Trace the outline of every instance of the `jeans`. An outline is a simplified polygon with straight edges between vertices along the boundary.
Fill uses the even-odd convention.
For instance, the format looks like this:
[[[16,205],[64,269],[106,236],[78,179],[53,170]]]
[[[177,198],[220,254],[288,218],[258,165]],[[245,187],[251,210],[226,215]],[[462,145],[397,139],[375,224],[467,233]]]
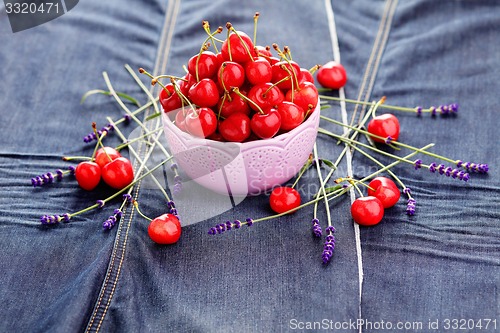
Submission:
[[[5,11],[0,10],[0,143],[0,259],[1,263],[0,300],[4,307],[0,319],[0,332],[287,332],[291,331],[390,332],[494,332],[500,329],[499,289],[500,285],[499,166],[497,118],[500,58],[500,6],[496,1],[478,0],[387,0],[252,2],[186,0],[121,2],[85,0],[63,16],[32,29],[11,33]],[[95,95],[80,104],[81,95],[92,89],[107,89],[101,73],[106,71],[115,89],[147,103],[147,97],[122,65],[181,76],[187,60],[197,52],[206,35],[200,23],[208,19],[212,29],[229,21],[239,30],[252,34],[254,11],[260,11],[258,45],[289,45],[294,59],[305,69],[337,58],[348,72],[348,82],[339,95],[368,102],[387,96],[386,104],[409,107],[460,104],[457,117],[395,112],[401,123],[400,141],[419,147],[436,142],[433,152],[455,159],[490,164],[489,174],[472,174],[468,183],[401,163],[392,169],[411,190],[417,202],[416,215],[407,216],[405,199],[386,211],[383,221],[373,228],[354,225],[349,211],[354,192],[331,202],[332,223],[336,229],[336,249],[328,266],[321,263],[324,239],[316,239],[311,232],[312,206],[282,217],[218,235],[207,235],[208,228],[227,220],[255,218],[271,215],[267,194],[247,198],[233,208],[223,212],[212,205],[204,208],[208,217],[183,228],[181,240],[173,246],[154,245],[147,235],[148,222],[130,205],[114,228],[103,232],[102,224],[122,202],[114,201],[58,225],[41,225],[41,215],[79,211],[114,192],[102,184],[91,193],[78,188],[72,175],[40,187],[31,186],[30,178],[77,163],[62,161],[60,156],[91,155],[95,145],[83,143],[81,138],[91,132],[93,120],[100,127],[123,114],[111,96]],[[154,218],[167,210],[161,190],[138,184],[132,193],[144,213]],[[374,171],[376,164],[356,152],[343,159],[334,177],[362,178]],[[339,121],[367,110],[361,105],[332,103],[322,113]],[[320,134],[317,143],[320,157],[334,161],[344,147]],[[318,183],[314,172],[307,172],[298,185],[304,201],[313,198],[308,184]],[[317,215],[324,230],[328,216],[321,203]],[[122,142],[117,135],[109,135],[106,144],[114,147]],[[320,126],[342,134],[340,127],[324,122]],[[122,128],[126,136],[137,127],[133,123]],[[380,163],[391,164],[392,158],[379,156]],[[424,163],[440,162],[422,154]],[[406,156],[408,151],[395,151],[395,155]]]

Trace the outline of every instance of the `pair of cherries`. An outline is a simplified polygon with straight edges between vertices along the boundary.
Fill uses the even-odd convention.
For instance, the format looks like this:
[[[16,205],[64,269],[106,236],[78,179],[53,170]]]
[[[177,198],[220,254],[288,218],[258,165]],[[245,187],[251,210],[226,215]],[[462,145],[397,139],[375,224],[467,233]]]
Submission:
[[[234,30],[229,26],[231,32],[227,39],[223,41],[220,52],[216,54],[204,49],[189,59],[187,68],[188,72],[182,79],[167,85],[160,93],[159,99],[164,111],[168,112],[181,108],[186,99],[196,107],[192,109],[184,109],[175,114],[175,123],[182,130],[195,136],[219,141],[242,142],[259,139],[269,139],[280,133],[287,132],[299,126],[316,107],[318,102],[318,92],[314,84],[314,79],[311,73],[286,57],[276,45],[276,49],[281,58],[273,57],[269,47],[255,46],[250,38],[243,32]]]
[[[115,189],[122,189],[132,183],[134,176],[133,166],[129,160],[121,155],[118,151],[111,147],[103,147],[98,149],[93,160],[80,162],[75,169],[75,177],[80,187],[86,190],[90,191],[97,187],[101,180],[102,179],[106,184]]]
[[[351,214],[355,222],[364,226],[372,226],[377,224],[382,220],[384,213],[384,209],[394,206],[398,201],[400,197],[400,192],[397,186],[391,179],[384,177],[375,177],[368,185],[368,196],[358,198],[351,204]]]

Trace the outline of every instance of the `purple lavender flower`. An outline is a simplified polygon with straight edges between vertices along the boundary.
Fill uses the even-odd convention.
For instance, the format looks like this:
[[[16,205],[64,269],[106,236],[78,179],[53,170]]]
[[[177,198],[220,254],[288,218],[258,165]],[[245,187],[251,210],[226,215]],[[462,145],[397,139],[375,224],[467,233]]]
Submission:
[[[422,108],[421,106],[417,106],[415,109],[417,116],[421,116],[422,112]]]
[[[460,160],[459,159],[456,163],[457,167],[461,167],[465,169],[470,172],[482,173],[486,173],[490,170],[488,164],[478,163],[468,162],[464,162]]]
[[[432,116],[436,116],[437,113],[436,108],[435,106],[431,106],[430,109],[431,114]]]
[[[242,226],[242,222],[238,220],[236,220],[232,222],[228,220],[224,223],[217,224],[216,226],[209,228],[208,233],[210,235],[222,234],[223,232],[228,231],[234,229],[238,229]],[[247,218],[245,224],[249,227],[253,225],[253,219],[249,218]]]
[[[410,187],[406,187],[403,189],[403,193],[406,194],[411,194],[411,189]]]
[[[131,195],[129,193],[125,193],[124,195],[123,193],[123,200],[127,201],[127,203],[131,203],[133,199]]]
[[[422,160],[420,159],[418,159],[414,161],[414,166],[415,170],[416,170],[420,169],[422,164]]]
[[[470,175],[469,174],[459,170],[442,164],[438,165],[434,162],[430,164],[428,168],[431,173],[435,173],[437,170],[440,175],[444,175],[451,178],[455,179],[457,178],[466,182],[470,179]],[[457,161],[457,163],[456,163],[458,167],[463,166],[465,167],[465,163],[464,165],[462,161]],[[469,166],[470,168],[470,163]]]
[[[385,143],[388,145],[391,144],[394,140],[395,139],[391,136],[389,136],[385,139]]]
[[[330,261],[332,256],[333,256],[333,252],[335,248],[335,236],[334,238],[335,228],[332,226],[328,226],[325,231],[328,235],[326,236],[322,256],[323,263],[326,264]]]
[[[407,202],[407,206],[406,211],[407,215],[412,216],[415,214],[416,200],[412,198],[409,198]]]
[[[31,178],[31,182],[33,186],[34,187],[38,187],[46,184],[50,184],[54,182],[54,180],[61,181],[65,173],[60,169],[59,169],[55,171],[55,174],[51,172],[48,172],[44,174]],[[70,167],[68,172],[66,173],[74,173],[74,167]]]
[[[317,237],[321,237],[322,235],[322,229],[317,218],[313,218],[312,221],[312,230],[313,234]]]
[[[96,203],[98,206],[98,208],[102,208],[105,204],[105,201],[103,200],[97,200]]]
[[[98,131],[97,130],[97,135],[94,132],[87,134],[89,135],[84,136],[83,140],[85,143],[89,143],[95,140],[97,140],[97,136],[98,135],[101,137],[103,134],[106,135],[114,130],[114,128],[113,124],[110,123],[105,126],[101,128],[102,129]]]
[[[40,221],[43,225],[56,224],[57,224],[62,221],[67,222],[68,222],[71,217],[69,213],[68,215],[67,213],[61,216],[56,214],[57,215],[45,215],[41,216]]]

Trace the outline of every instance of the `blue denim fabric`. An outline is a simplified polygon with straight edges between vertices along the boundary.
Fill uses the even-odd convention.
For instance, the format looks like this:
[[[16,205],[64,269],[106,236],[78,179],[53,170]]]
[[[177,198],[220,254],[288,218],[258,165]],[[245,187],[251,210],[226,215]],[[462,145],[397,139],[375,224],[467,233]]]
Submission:
[[[59,19],[12,35],[5,12],[0,9],[0,182],[0,302],[5,305],[0,318],[0,332],[158,332],[275,332],[304,331],[293,324],[320,321],[423,322],[422,332],[442,332],[447,319],[495,319],[500,326],[499,184],[497,119],[500,28],[499,6],[496,1],[375,1],[363,0],[326,2],[292,1],[287,2],[179,1],[162,2],[84,1]],[[349,213],[350,197],[336,201],[331,213],[338,243],[331,264],[321,265],[322,241],[311,236],[312,209],[308,208],[279,219],[217,236],[206,235],[209,227],[229,219],[257,218],[271,214],[266,195],[247,198],[232,210],[184,228],[181,240],[173,246],[154,246],[147,234],[147,221],[128,208],[120,222],[110,231],[102,231],[102,223],[119,204],[119,200],[54,227],[40,226],[40,215],[78,211],[113,192],[101,185],[95,192],[80,191],[71,177],[41,188],[31,188],[30,177],[71,165],[59,158],[64,155],[92,154],[93,145],[85,145],[80,139],[91,131],[90,123],[107,124],[106,115],[118,118],[122,113],[110,97],[93,96],[80,106],[81,95],[91,89],[105,89],[101,72],[107,71],[116,89],[138,97],[143,104],[147,99],[122,66],[126,64],[172,74],[182,74],[182,65],[197,51],[205,36],[200,22],[207,18],[213,28],[230,20],[239,30],[251,32],[253,12],[260,11],[259,44],[290,45],[294,59],[306,68],[333,58],[329,16],[330,4],[334,11],[341,58],[350,78],[345,88],[346,97],[370,101],[387,95],[387,104],[409,106],[460,103],[458,117],[398,114],[402,127],[400,140],[419,147],[435,141],[433,151],[457,159],[491,164],[489,175],[473,175],[468,184],[401,164],[394,169],[417,199],[416,216],[407,217],[403,199],[385,214],[382,224],[361,229],[361,262],[356,249],[356,230]],[[138,185],[134,193],[144,212],[153,217],[165,212],[164,199],[159,191]],[[318,140],[319,154],[333,161],[343,147],[321,136]],[[354,152],[352,167],[356,179],[368,174],[373,163]],[[311,172],[300,184],[305,196],[316,177]],[[335,103],[324,114],[341,120],[341,108]],[[344,159],[337,176],[345,176],[349,170]],[[464,332],[495,331],[492,323],[488,329],[454,330]],[[428,322],[439,320],[440,330],[429,329]],[[327,219],[322,205],[318,215],[323,226]],[[360,328],[349,326],[336,332],[358,332]],[[346,113],[361,112],[362,108],[348,105]],[[106,141],[113,146],[120,142],[115,135]],[[334,125],[322,123],[329,130],[340,132]],[[359,286],[360,272],[364,275],[361,296]],[[365,325],[361,332],[378,331]],[[127,135],[134,125],[122,128]],[[424,156],[425,163],[435,161]]]

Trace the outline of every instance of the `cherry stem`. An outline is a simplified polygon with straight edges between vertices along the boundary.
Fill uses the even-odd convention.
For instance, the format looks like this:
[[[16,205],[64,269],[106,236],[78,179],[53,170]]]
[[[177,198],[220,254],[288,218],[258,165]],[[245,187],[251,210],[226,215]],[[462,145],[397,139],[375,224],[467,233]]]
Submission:
[[[398,146],[400,146],[408,149],[417,151],[429,156],[451,163],[456,164],[458,160],[453,160],[444,156],[429,152],[425,151],[420,151],[420,149],[413,146],[402,143],[398,141],[393,141],[392,143]],[[382,140],[386,140],[386,138],[370,133],[369,132],[352,126],[344,124],[335,120],[324,116],[319,116],[323,119],[338,125],[346,127],[352,129],[356,131],[370,136],[371,137],[377,138]],[[342,138],[340,140],[348,140],[350,139]],[[336,133],[335,136],[339,136]]]
[[[238,87],[234,87],[233,86],[232,91],[245,100],[253,105],[257,108],[259,113],[261,114],[265,114],[264,112],[259,105],[249,98],[240,92]]]
[[[62,159],[63,161],[67,161],[78,160],[86,161],[90,160],[91,161],[93,160],[92,157],[84,156],[63,156]]]
[[[159,131],[161,131],[164,129],[161,127],[159,127],[144,134],[132,140],[122,139],[125,142],[119,145],[114,148],[115,150],[119,151],[124,148],[129,147],[131,144],[150,136],[151,135]],[[107,116],[108,122],[109,120],[112,125],[113,123],[113,122],[111,118]],[[121,131],[117,131],[117,133],[121,133]],[[160,113],[156,114],[160,116]]]
[[[195,115],[198,116],[198,111],[197,113],[196,109],[191,102],[181,91],[176,82],[172,79],[171,82],[174,88],[174,91],[180,96],[182,104],[182,109],[184,113],[184,102],[186,102],[190,107]]]
[[[318,157],[317,144],[315,143],[313,147],[313,156],[316,165],[316,169],[318,177],[320,184],[320,191],[322,192],[325,204],[325,208],[327,216],[327,220],[328,226],[332,226],[331,220],[331,216],[330,211],[329,202],[326,196],[326,191],[324,185],[323,178],[320,167]],[[315,210],[314,215],[316,215],[317,208],[317,204],[316,202],[314,209]]]
[[[128,141],[121,131],[117,129],[116,128],[117,134],[122,140],[127,145],[130,152],[136,158],[138,162],[142,164],[143,162],[139,155],[139,154],[136,153],[135,149],[131,146],[129,145],[133,142],[136,141],[152,134],[155,132],[159,132],[159,136],[164,128],[160,127],[147,133],[146,134],[132,140]],[[170,201],[170,199],[164,188],[164,186],[160,184],[160,183],[154,175],[155,174],[151,174],[151,177],[153,181],[158,187],[168,201]],[[107,117],[108,121],[112,124],[113,124],[111,118]],[[149,169],[146,165],[144,170],[149,171]]]
[[[366,157],[371,160],[375,163],[382,167],[386,167],[385,166],[384,164],[380,162],[372,156],[354,145],[349,145],[357,151],[362,154]],[[390,175],[403,189],[407,187],[405,185],[400,179],[400,178],[395,175],[391,170],[387,170]],[[375,190],[368,185],[366,186],[372,190]]]
[[[321,66],[322,65],[318,64],[312,67],[308,70],[311,74],[314,74]]]
[[[266,90],[262,95],[262,97],[266,97],[269,91],[281,83],[291,79],[291,76],[287,76],[274,83],[267,89]]]
[[[257,25],[260,14],[261,13],[257,12],[254,15],[254,22],[253,39],[253,44],[256,45],[257,31]]]
[[[115,198],[130,188],[143,179],[148,176],[159,168],[172,158],[171,156],[163,161],[159,163],[159,164],[149,171],[136,178],[133,182],[122,189],[118,191],[112,195],[102,200],[102,202],[106,203],[111,200]],[[97,203],[74,213],[69,214],[70,218],[84,213],[101,206],[101,205]]]
[[[125,112],[146,132],[150,130],[133,114],[130,111],[127,107],[115,92],[113,87],[106,72],[103,72],[103,76],[106,84],[108,88],[112,94],[115,99]],[[159,141],[153,136],[154,141],[164,153],[166,157],[170,157],[170,155]],[[133,77],[140,82],[141,88],[146,89],[142,83],[137,76]],[[153,149],[154,145],[153,144],[149,152],[151,153]],[[140,169],[144,168],[144,164],[142,164]],[[157,109],[156,103],[154,103],[155,109]],[[150,99],[152,97],[149,93]]]
[[[236,35],[245,49],[250,58],[250,61],[255,61],[252,55],[248,46],[243,40],[239,33],[231,25],[229,29]],[[229,44],[229,41],[228,42]]]
[[[370,102],[366,102],[358,100],[349,99],[345,99],[332,96],[320,95],[321,100],[322,99],[336,101],[342,101],[354,104],[366,105],[370,105],[372,103]],[[416,108],[404,107],[384,104],[379,107],[381,107],[387,109],[398,111],[406,112],[410,112],[417,113]],[[434,110],[431,108],[425,108],[427,109],[422,109],[421,112],[426,113],[430,113]],[[317,90],[330,91],[332,90],[330,89],[326,89],[320,88]]]
[[[217,120],[219,120],[221,116],[222,108],[223,107],[226,100],[226,97],[230,95],[228,94],[226,90],[225,92],[222,99],[221,103],[218,109]]]
[[[230,40],[231,26],[232,26],[230,22],[227,22],[226,24],[227,32],[227,36],[226,41],[227,39],[227,45],[229,57],[230,61],[232,61],[232,57],[231,50]]]
[[[298,182],[301,178],[305,172],[309,167],[312,163],[312,155],[310,155],[310,156],[302,167],[294,182],[291,187],[294,188],[298,183]]]
[[[215,41],[220,42],[222,43],[223,41],[214,37],[217,34],[222,32],[223,30],[223,28],[222,27],[218,27],[213,33],[210,31],[210,26],[208,21],[204,21],[203,20],[202,25],[205,31],[208,35],[209,36],[208,38],[212,41],[212,45],[217,53],[219,53],[219,51],[217,47]]]
[[[318,132],[324,134],[337,138],[344,142],[348,144],[356,144],[361,146],[372,150],[377,152],[381,154],[395,159],[403,162],[408,163],[413,165],[415,161],[411,161],[406,159],[371,146],[354,140],[348,139],[334,133],[328,131],[321,128],[320,129],[319,127]],[[432,154],[428,152],[418,148],[412,147],[413,149],[416,153],[430,154]],[[428,165],[423,164],[420,166],[427,168],[431,167]]]
[[[94,151],[91,158],[94,160],[97,149],[98,145],[99,146],[104,149],[103,150],[103,151],[108,158],[110,162],[113,161],[111,157],[109,155],[104,148],[104,145],[102,144],[101,137],[98,133],[97,129],[96,124],[94,121],[92,124],[93,131],[96,136],[97,142],[96,147],[95,145]],[[104,137],[106,132],[102,132],[102,137]]]
[[[136,200],[132,200],[134,201],[132,202],[135,208],[139,215],[146,219],[147,220],[151,221],[153,220],[144,214],[142,212],[139,208],[139,204]]]

